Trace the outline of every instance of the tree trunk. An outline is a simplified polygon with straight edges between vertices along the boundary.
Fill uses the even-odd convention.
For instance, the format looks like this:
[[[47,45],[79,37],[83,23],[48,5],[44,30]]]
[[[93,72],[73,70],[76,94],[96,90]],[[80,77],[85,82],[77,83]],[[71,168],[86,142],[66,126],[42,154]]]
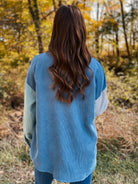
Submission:
[[[132,7],[131,12],[131,28],[132,38],[131,38],[133,41],[132,50],[135,50],[135,37],[134,24],[134,16],[135,12],[134,7],[135,0],[132,0],[131,5],[131,9]],[[132,41],[131,42],[132,44]]]
[[[108,40],[108,58],[110,54],[110,48],[109,50],[110,44]]]
[[[84,0],[83,8],[85,9],[86,5],[86,0]]]
[[[135,32],[133,30],[133,50],[135,50],[135,38],[136,40],[135,36]]]
[[[35,28],[37,35],[38,44],[39,48],[39,53],[43,53],[43,49],[44,51],[42,40],[40,28],[40,22],[39,11],[37,3],[37,0],[28,0],[28,7],[34,23],[35,24]],[[33,1],[33,5],[31,4]]]
[[[129,61],[127,65],[129,65],[131,62],[131,56],[130,52],[127,38],[126,29],[124,17],[124,13],[123,4],[122,0],[118,0],[120,1],[121,9],[121,13],[122,19],[123,29],[125,40],[126,47],[128,55],[128,57]]]
[[[100,51],[100,55],[102,55],[103,47],[103,32],[101,35],[101,42]]]
[[[131,55],[132,55],[133,48],[132,45],[132,38],[134,30],[133,28],[134,26],[134,6],[133,8],[134,4],[133,6],[133,0],[131,0],[131,24],[130,37],[130,41]]]
[[[99,53],[99,33],[97,28],[97,31],[95,32],[95,36],[96,48],[96,52],[98,56]]]
[[[54,11],[56,12],[56,5],[55,0],[53,0]]]
[[[114,33],[112,34],[113,36],[112,49],[113,52],[112,53],[114,58],[115,54],[115,50],[114,52],[115,48],[114,42],[115,43]]]
[[[62,0],[59,0],[58,6],[59,8],[62,4]]]
[[[96,48],[97,57],[100,57],[98,56],[99,52],[99,27],[97,27],[97,29],[95,33],[95,36]],[[97,23],[99,19],[99,3],[97,1]]]
[[[117,61],[116,65],[118,66],[119,62],[119,54],[120,56],[119,49],[119,44],[118,31],[118,24],[117,27],[115,34],[116,38],[116,51],[117,57]]]

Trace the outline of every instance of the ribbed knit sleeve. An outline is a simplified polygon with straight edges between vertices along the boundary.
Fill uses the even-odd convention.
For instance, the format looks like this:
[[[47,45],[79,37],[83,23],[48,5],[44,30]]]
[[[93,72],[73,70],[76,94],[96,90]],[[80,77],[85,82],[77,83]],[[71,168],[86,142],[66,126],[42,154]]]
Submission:
[[[29,86],[35,91],[36,89],[35,74],[35,70],[36,66],[37,56],[35,56],[32,60],[27,74],[26,81]]]
[[[33,130],[34,126],[36,122],[36,93],[35,88],[36,90],[35,83],[35,76],[34,78],[35,71],[35,67],[36,57],[34,57],[31,62],[27,75],[25,82],[24,91],[24,108],[23,121],[23,125],[24,137],[25,141],[28,145],[30,148],[32,138]]]
[[[101,114],[107,109],[108,103],[107,90],[107,86],[105,73],[103,68],[100,62],[97,62],[98,67],[96,73],[95,79],[96,83],[96,89],[95,104],[95,116],[99,116]]]

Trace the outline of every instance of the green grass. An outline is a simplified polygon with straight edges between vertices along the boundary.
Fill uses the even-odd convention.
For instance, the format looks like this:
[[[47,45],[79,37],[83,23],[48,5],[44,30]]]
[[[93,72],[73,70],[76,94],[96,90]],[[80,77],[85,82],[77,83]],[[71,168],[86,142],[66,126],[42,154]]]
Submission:
[[[0,171],[4,172],[3,173],[0,178],[0,184],[18,184],[16,183],[25,184],[33,184],[34,182],[32,174],[33,170],[33,165],[30,158],[29,154],[29,150],[27,146],[24,144],[19,145],[15,144],[15,145],[10,143],[10,142],[5,141],[1,141],[0,150]]]
[[[97,165],[96,169],[93,174],[93,184],[136,184],[138,181],[138,174],[137,176],[138,170],[138,163],[136,160],[137,156],[135,153],[132,158],[130,155],[126,155],[123,157],[119,155],[121,154],[117,152],[115,153],[114,154],[108,151],[103,151],[105,152],[99,151],[98,150],[97,159]]]
[[[93,178],[92,180],[93,184],[136,184],[138,181],[137,179],[138,175],[137,176],[138,170],[137,153],[133,153],[133,152],[129,155],[124,154],[120,154],[120,152],[116,150],[117,151],[112,152],[106,150],[104,151],[98,151],[97,156],[97,164],[96,169],[93,174]],[[19,146],[20,147],[15,147],[11,145],[8,143],[3,142],[0,153],[0,170],[4,170],[4,175],[2,176],[0,180],[0,184],[13,184],[18,183],[17,180],[19,180],[19,183],[24,184],[33,184],[33,177],[35,177],[30,174],[33,170],[33,165],[30,159],[29,153],[29,149],[24,144]],[[27,176],[26,175],[25,177],[27,171],[29,173],[27,178]],[[20,180],[18,179],[21,178]]]

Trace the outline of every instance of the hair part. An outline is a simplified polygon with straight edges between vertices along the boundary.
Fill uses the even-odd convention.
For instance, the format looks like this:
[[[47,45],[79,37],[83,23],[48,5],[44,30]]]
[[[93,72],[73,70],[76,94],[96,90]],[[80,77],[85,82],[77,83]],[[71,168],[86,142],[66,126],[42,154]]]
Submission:
[[[85,97],[85,89],[89,86],[90,82],[89,78],[87,77],[86,73],[87,67],[93,72],[89,66],[91,59],[91,55],[86,45],[86,28],[83,16],[79,8],[75,6],[71,5],[62,5],[56,12],[53,25],[53,29],[50,43],[48,49],[54,58],[54,63],[49,67],[49,71],[54,81],[50,87],[53,90],[55,90],[57,86],[58,88],[56,95],[57,100],[71,104],[74,98],[76,98],[79,92],[83,95],[82,99],[86,98]],[[65,93],[67,93],[67,98],[65,97]],[[73,94],[75,89],[75,97]]]

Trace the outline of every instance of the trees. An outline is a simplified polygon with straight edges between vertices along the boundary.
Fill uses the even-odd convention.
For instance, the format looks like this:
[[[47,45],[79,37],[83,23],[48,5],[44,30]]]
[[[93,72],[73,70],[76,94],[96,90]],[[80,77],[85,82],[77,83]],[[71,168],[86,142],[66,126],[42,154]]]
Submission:
[[[37,3],[37,0],[28,0],[28,7],[34,23],[36,32],[37,34],[38,43],[39,47],[39,53],[42,53],[44,49],[43,46],[42,38],[41,36],[40,23],[41,25],[39,11]]]
[[[131,53],[131,55],[134,49],[135,51],[136,36],[137,32],[137,28],[138,14],[137,9],[138,11],[137,2],[136,0],[131,0],[131,2],[127,5],[131,8],[130,9],[128,13],[128,21],[130,24],[130,37],[129,42],[130,40],[129,46],[130,44]]]
[[[131,56],[128,43],[128,39],[126,31],[125,18],[123,5],[123,1],[121,0],[119,0],[121,7],[121,14],[123,29],[124,35],[126,47],[128,55],[129,62],[128,65],[130,64],[132,59]]]
[[[89,48],[95,57],[100,58],[103,53],[111,55],[116,59],[115,67],[119,67],[121,63],[121,58],[124,54],[128,59],[128,65],[131,65],[135,53],[137,48],[137,19],[138,15],[137,11],[136,0],[127,1],[125,0],[115,0],[111,1],[107,0],[49,0],[22,0],[10,1],[2,0],[0,3],[0,48],[0,55],[11,54],[12,52],[25,55],[29,54],[31,58],[36,52],[41,53],[45,51],[49,43],[52,31],[53,20],[56,10],[63,4],[72,4],[78,6],[81,10],[85,19],[86,26],[87,30],[87,43]]]
[[[6,52],[9,47],[11,51],[12,50],[18,53],[22,52],[23,44],[23,39],[22,34],[23,36],[26,27],[25,26],[22,20],[22,10],[23,12],[22,6],[22,2],[21,0],[17,0],[16,2],[13,1],[9,3],[8,1],[4,0],[0,2],[0,39],[0,48],[1,46],[0,53],[2,54]]]

